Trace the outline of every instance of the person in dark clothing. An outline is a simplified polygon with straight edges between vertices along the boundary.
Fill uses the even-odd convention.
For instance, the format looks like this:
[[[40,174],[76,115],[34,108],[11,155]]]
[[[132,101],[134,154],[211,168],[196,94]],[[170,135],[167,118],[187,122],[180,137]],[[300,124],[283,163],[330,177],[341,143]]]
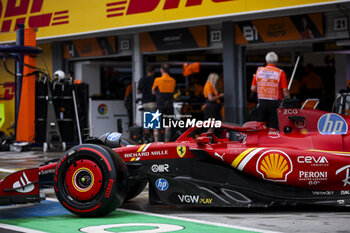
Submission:
[[[176,84],[176,83],[175,79],[170,76],[169,73],[169,65],[167,64],[162,64],[161,67],[161,72],[162,76],[155,79],[152,88],[152,92],[155,96],[156,94],[156,99],[157,109],[163,114],[168,115],[172,115],[174,114],[173,103],[173,95],[175,90]],[[170,127],[165,129],[165,141],[170,141],[171,137],[171,131]],[[156,135],[155,136],[155,141],[159,140],[158,134]]]
[[[146,76],[142,77],[139,82],[138,85],[137,94],[142,94],[142,105],[143,111],[149,112],[153,112],[156,111],[157,106],[156,105],[156,96],[152,94],[152,88],[155,77],[155,69],[153,65],[148,65],[146,69]],[[144,129],[144,139],[147,141],[153,140],[151,136],[151,132],[150,129]],[[159,133],[154,130],[154,134],[155,134]]]
[[[156,96],[152,94],[152,88],[155,77],[154,78],[155,73],[155,69],[154,66],[150,65],[146,67],[146,76],[141,78],[139,82],[138,87],[137,93],[142,95],[142,106],[144,111],[155,111],[156,109]]]

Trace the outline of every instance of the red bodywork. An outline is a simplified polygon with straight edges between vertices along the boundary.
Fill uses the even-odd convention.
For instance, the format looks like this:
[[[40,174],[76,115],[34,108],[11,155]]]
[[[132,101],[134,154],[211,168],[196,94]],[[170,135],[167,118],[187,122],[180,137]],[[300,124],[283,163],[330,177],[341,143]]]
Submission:
[[[195,158],[193,150],[200,150],[204,151],[213,158],[229,165],[238,170],[261,179],[285,185],[303,188],[311,190],[330,191],[340,191],[345,195],[350,194],[350,139],[349,130],[350,118],[347,116],[315,110],[287,108],[278,110],[280,130],[267,128],[264,123],[256,122],[248,122],[242,126],[227,124],[222,124],[224,138],[219,138],[210,134],[202,134],[195,139],[194,134],[197,128],[190,128],[174,142],[165,143],[159,142],[133,146],[121,147],[112,149],[128,164],[138,161],[170,159],[176,159]],[[0,196],[38,194],[38,176],[50,173],[54,173],[57,163],[53,163],[34,169],[30,169],[12,174],[0,183]],[[240,135],[237,140],[228,140],[230,130]],[[20,192],[26,186],[30,185],[34,182],[34,189],[26,193]],[[14,191],[14,186],[18,181],[20,185]]]
[[[190,150],[205,150],[210,156],[246,173],[262,179],[282,184],[315,190],[349,190],[350,184],[349,172],[350,168],[350,138],[348,126],[350,122],[350,117],[316,110],[286,109],[278,109],[280,128],[280,132],[274,129],[266,128],[264,123],[256,122],[248,122],[242,126],[227,124],[222,124],[222,128],[226,131],[234,131],[239,133],[241,137],[236,141],[231,141],[226,138],[218,138],[212,135],[203,134],[196,139],[189,137],[197,128],[190,128],[174,142],[168,143],[159,142],[128,147],[115,148],[125,162],[130,162],[146,160],[152,160],[192,158],[194,154]]]
[[[32,202],[40,201],[39,196],[37,200],[35,197],[39,195],[39,175],[38,168],[28,169],[19,171],[12,174],[1,181],[0,186],[0,197],[8,197],[9,200],[12,199],[11,203],[25,203],[32,198]],[[26,199],[20,199],[16,200],[16,197],[21,197],[26,195]]]

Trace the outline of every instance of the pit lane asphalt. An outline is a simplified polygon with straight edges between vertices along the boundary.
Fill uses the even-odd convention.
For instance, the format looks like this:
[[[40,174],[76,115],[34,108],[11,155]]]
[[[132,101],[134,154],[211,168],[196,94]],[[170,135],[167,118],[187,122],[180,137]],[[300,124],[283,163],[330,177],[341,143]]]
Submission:
[[[350,232],[350,209],[338,208],[314,207],[307,206],[260,209],[215,208],[195,208],[153,205],[148,204],[148,192],[146,190],[137,197],[122,205],[122,209],[136,210],[170,216],[179,217],[224,224],[281,232],[313,232],[318,233],[327,232],[332,232],[341,233]],[[44,153],[40,151],[31,151],[27,152],[0,152],[0,179],[5,178],[7,170],[17,170],[31,167],[35,167],[42,163],[51,159],[60,157],[63,153],[59,152],[54,152]],[[48,197],[55,197],[54,193],[52,189],[48,189],[44,191]]]

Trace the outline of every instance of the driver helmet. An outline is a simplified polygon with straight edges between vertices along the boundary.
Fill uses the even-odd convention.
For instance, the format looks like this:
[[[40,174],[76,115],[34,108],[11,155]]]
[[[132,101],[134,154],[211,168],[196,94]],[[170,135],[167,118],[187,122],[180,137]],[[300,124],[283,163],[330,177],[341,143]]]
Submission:
[[[61,70],[56,70],[58,71],[54,72],[54,79],[60,81],[58,82],[63,82],[65,78],[65,73]]]

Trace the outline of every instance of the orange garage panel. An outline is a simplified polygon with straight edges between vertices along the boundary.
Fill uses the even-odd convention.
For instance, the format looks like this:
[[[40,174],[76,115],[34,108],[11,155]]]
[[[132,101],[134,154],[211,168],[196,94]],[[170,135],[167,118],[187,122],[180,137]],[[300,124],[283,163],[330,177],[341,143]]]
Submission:
[[[34,141],[35,135],[35,75],[26,76],[36,70],[27,66],[24,66],[23,71],[23,77],[21,94],[17,125],[16,141],[29,142]],[[36,46],[36,33],[34,28],[29,28],[24,30],[24,46]],[[24,64],[27,64],[31,66],[36,66],[36,58],[29,55],[24,55]]]

